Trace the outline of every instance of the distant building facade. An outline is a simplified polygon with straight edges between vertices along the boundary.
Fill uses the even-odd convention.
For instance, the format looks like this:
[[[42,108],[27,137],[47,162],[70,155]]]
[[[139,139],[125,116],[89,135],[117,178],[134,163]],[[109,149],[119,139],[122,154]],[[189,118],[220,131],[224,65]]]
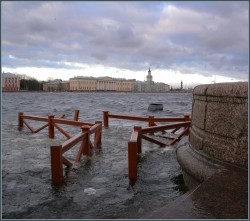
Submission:
[[[43,91],[56,92],[69,91],[70,87],[69,86],[69,81],[63,81],[60,79],[56,79],[56,80],[49,82],[43,84]]]
[[[19,91],[20,89],[20,77],[14,74],[10,73],[2,73],[2,90],[3,92],[12,91]]]
[[[136,81],[135,79],[131,79],[129,80],[116,78],[106,77],[98,77],[100,78],[89,77],[77,76],[79,77],[70,78],[69,82],[70,86],[70,91],[115,91],[132,92]]]
[[[170,91],[170,85],[163,83],[157,83],[153,81],[153,76],[151,75],[151,71],[149,67],[147,78],[146,76],[147,80],[145,81],[138,81],[134,84],[134,88],[133,91],[136,92],[165,92]]]

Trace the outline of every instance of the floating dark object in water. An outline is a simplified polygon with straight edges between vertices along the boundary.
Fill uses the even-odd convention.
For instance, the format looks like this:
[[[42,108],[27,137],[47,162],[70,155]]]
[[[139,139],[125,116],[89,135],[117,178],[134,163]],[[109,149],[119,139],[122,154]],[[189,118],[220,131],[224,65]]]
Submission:
[[[148,108],[149,111],[162,111],[163,109],[163,104],[159,103],[151,103]]]

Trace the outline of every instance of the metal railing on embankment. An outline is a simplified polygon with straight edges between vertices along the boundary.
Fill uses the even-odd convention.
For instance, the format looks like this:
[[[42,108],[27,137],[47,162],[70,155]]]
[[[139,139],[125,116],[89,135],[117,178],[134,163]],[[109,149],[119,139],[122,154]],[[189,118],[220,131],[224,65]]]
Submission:
[[[102,121],[97,121],[94,123],[84,122],[78,121],[79,114],[79,110],[75,110],[74,120],[62,119],[66,116],[64,114],[57,118],[53,114],[48,115],[48,118],[29,115],[24,115],[22,111],[18,115],[18,126],[20,131],[24,125],[33,133],[37,133],[42,130],[48,127],[49,138],[55,138],[55,128],[67,138],[61,145],[55,146],[50,146],[51,156],[51,166],[52,182],[55,184],[61,184],[63,180],[63,164],[69,168],[73,166],[73,163],[68,160],[63,154],[69,150],[74,146],[80,142],[81,142],[80,147],[76,156],[76,161],[80,161],[82,155],[86,155],[91,156],[93,148],[101,148],[102,130]],[[82,131],[78,134],[72,137],[64,130],[58,125],[61,124],[74,126],[81,127]],[[26,120],[30,120],[46,122],[46,124],[39,128],[34,130]],[[93,143],[91,142],[90,135],[94,134],[94,139]]]
[[[151,116],[145,117],[134,116],[122,115],[110,114],[109,111],[103,111],[103,117],[104,127],[107,128],[109,127],[109,119],[112,118],[125,120],[142,121],[148,123],[148,127],[143,128],[140,126],[135,126],[130,139],[128,143],[128,172],[130,184],[132,185],[136,182],[137,178],[137,154],[141,153],[142,145],[142,139],[149,141],[162,147],[164,147],[168,145],[172,145],[179,141],[184,136],[189,134],[189,129],[191,122],[190,114],[186,114],[182,117],[167,117],[163,118]],[[148,133],[152,135],[156,132],[161,132],[164,134],[168,130],[172,129],[171,133],[174,134],[181,128],[184,128],[184,130],[174,138],[174,140],[168,144],[166,144],[151,137],[144,135]],[[179,122],[179,123],[160,125],[162,126],[157,126],[156,122],[163,122],[167,123],[174,122]]]

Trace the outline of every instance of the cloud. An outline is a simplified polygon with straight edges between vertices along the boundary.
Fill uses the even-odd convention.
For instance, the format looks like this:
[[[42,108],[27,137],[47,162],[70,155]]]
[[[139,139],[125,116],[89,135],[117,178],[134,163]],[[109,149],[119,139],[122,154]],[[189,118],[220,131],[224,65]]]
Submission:
[[[50,67],[72,69],[71,65],[65,65],[65,62],[88,64],[92,65],[99,64],[105,66],[134,71],[146,70],[148,66],[159,69],[179,71],[184,74],[198,73],[205,76],[211,76],[215,74],[244,79],[248,79],[248,57],[249,45],[248,41],[249,25],[248,19],[249,15],[248,2],[109,2],[41,2],[7,2],[2,2],[2,66],[9,67]]]

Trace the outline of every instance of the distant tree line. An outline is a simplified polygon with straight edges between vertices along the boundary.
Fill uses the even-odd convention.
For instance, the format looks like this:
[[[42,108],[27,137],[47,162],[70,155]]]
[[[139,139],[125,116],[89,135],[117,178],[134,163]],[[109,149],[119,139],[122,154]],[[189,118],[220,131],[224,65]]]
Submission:
[[[43,83],[45,82],[41,81],[43,82],[40,82],[35,79],[21,79],[20,82],[20,90],[36,91],[42,91],[43,89]]]

